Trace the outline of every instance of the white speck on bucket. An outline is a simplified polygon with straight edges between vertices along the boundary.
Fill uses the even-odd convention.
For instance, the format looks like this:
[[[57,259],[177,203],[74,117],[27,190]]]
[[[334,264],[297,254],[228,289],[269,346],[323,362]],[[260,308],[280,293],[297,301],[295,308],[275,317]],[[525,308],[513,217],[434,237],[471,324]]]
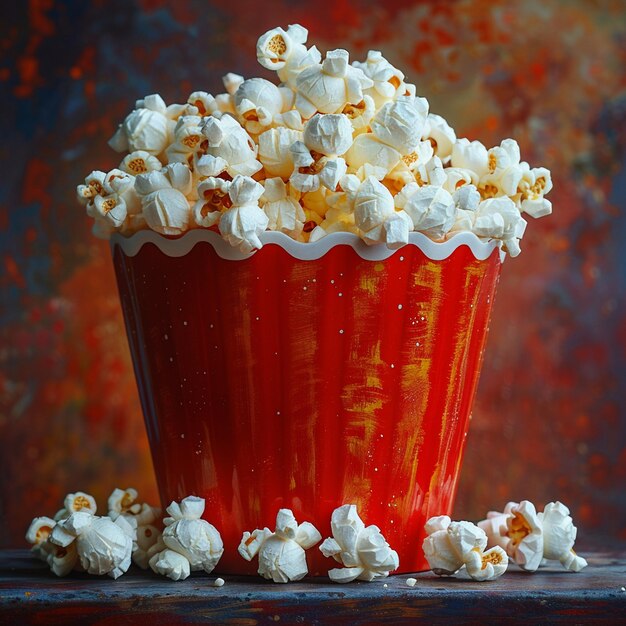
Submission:
[[[339,334],[343,334],[344,332],[343,328],[342,330],[341,328],[339,331]]]
[[[402,304],[398,304],[397,308],[399,309],[397,310],[401,310],[403,307],[403,305]]]
[[[393,363],[391,364],[390,365],[391,368],[395,368],[395,366]]]
[[[188,322],[187,321],[183,321],[183,325],[186,326],[188,325]]]
[[[182,439],[186,438],[185,437],[185,434],[181,434],[180,437]]]
[[[168,340],[168,334],[164,334],[164,339],[167,340]]]
[[[343,295],[342,292],[339,292],[338,295],[340,297]]]

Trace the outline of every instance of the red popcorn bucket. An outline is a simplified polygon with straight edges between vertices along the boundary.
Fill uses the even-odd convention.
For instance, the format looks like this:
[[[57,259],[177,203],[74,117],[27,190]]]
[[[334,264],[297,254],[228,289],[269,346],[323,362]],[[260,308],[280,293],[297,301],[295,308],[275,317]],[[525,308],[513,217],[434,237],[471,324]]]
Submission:
[[[495,243],[483,243],[467,232],[438,245],[419,233],[413,233],[409,244],[394,252],[383,246],[367,246],[353,234],[334,233],[311,245],[297,242],[280,233],[265,232],[262,250],[243,256],[210,230],[194,230],[175,240],[145,230],[127,239],[115,234],[111,244],[123,312],[163,506],[192,494],[206,498],[205,517],[220,530],[226,548],[216,570],[223,573],[256,573],[256,562],[246,563],[236,552],[243,532],[267,526],[273,530],[278,508],[292,508],[298,522],[311,521],[325,537],[330,536],[331,511],[342,504],[355,503],[365,523],[377,525],[400,558],[400,573],[428,569],[421,547],[428,517],[451,513],[494,295],[503,259]],[[310,574],[323,575],[337,564],[314,548],[307,552]]]

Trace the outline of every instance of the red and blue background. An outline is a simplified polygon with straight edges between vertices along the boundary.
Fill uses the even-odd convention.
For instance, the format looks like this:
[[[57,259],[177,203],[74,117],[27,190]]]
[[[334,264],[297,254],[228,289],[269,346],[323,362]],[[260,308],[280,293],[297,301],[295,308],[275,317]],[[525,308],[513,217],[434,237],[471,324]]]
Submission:
[[[602,534],[626,539],[626,216],[626,2],[603,2],[408,1],[232,2],[137,0],[31,0],[1,6],[0,30],[1,171],[0,196],[0,513],[2,546],[21,546],[27,524],[34,515],[53,514],[68,491],[93,492],[103,509],[112,488],[134,486],[146,500],[156,501],[156,488],[107,244],[91,237],[89,220],[75,200],[74,188],[90,170],[114,168],[120,159],[105,143],[137,98],[158,91],[168,103],[182,101],[192,90],[222,91],[220,77],[228,71],[270,77],[255,61],[255,39],[271,27],[297,22],[310,29],[309,40],[323,51],[343,46],[361,60],[369,48],[380,49],[430,101],[432,111],[444,115],[460,135],[492,145],[509,136],[518,139],[526,161],[552,169],[554,216],[530,223],[520,257],[506,261],[499,287],[454,516],[474,520],[511,500],[530,499],[540,506],[558,498],[570,507],[581,536]]]

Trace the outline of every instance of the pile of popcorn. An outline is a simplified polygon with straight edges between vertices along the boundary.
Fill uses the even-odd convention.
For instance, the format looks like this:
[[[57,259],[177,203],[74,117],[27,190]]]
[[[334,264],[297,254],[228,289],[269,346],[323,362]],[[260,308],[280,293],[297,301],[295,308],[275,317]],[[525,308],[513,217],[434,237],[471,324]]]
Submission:
[[[54,518],[36,517],[25,534],[34,554],[49,565],[53,573],[62,577],[74,571],[117,578],[127,571],[132,561],[140,567],[177,581],[186,579],[192,571],[212,572],[225,550],[219,530],[202,518],[206,500],[191,495],[167,507],[168,516],[159,524],[160,510],[137,501],[137,490],[116,488],[108,499],[108,516],[97,516],[95,498],[83,492],[69,494]],[[446,515],[432,517],[425,525],[424,553],[433,572],[440,576],[451,576],[464,569],[473,581],[495,580],[506,571],[510,560],[529,572],[536,571],[545,559],[557,559],[566,569],[577,572],[586,567],[587,561],[573,551],[577,531],[567,508],[559,502],[549,503],[539,515],[531,502],[508,503],[503,512],[491,512],[477,525],[466,521],[454,522]],[[352,503],[334,509],[331,518],[331,536],[318,545],[321,553],[344,566],[328,570],[332,582],[345,583],[357,580],[370,582],[387,576],[399,567],[399,558],[376,525],[366,526]],[[299,581],[308,574],[306,551],[320,542],[322,536],[311,522],[298,523],[290,509],[279,509],[274,532],[266,528],[243,532],[238,552],[247,562],[258,556],[258,575],[278,583]],[[213,584],[220,587],[225,582],[218,577]],[[409,578],[407,584],[414,587],[416,579]]]
[[[94,234],[106,238],[116,231],[126,236],[147,228],[167,236],[179,236],[191,229],[211,229],[246,254],[262,247],[260,236],[265,230],[279,231],[300,242],[314,242],[333,232],[355,233],[368,244],[385,244],[393,250],[407,244],[410,232],[421,232],[435,241],[443,241],[462,231],[475,233],[482,241],[495,240],[512,256],[517,256],[527,222],[523,216],[539,217],[551,214],[551,204],[545,197],[552,187],[550,172],[544,168],[531,168],[521,157],[517,141],[508,138],[489,150],[480,142],[458,137],[443,117],[429,112],[428,100],[416,96],[416,87],[377,51],[370,51],[365,61],[350,64],[347,50],[339,49],[327,52],[324,59],[315,46],[307,47],[307,30],[298,24],[270,30],[257,41],[257,58],[262,66],[277,73],[279,85],[264,79],[228,74],[223,79],[226,92],[215,96],[203,91],[192,92],[185,103],[167,105],[157,93],[136,102],[136,107],[125,119],[109,143],[117,152],[128,152],[115,170],[91,172],[77,189],[79,198],[94,221]]]

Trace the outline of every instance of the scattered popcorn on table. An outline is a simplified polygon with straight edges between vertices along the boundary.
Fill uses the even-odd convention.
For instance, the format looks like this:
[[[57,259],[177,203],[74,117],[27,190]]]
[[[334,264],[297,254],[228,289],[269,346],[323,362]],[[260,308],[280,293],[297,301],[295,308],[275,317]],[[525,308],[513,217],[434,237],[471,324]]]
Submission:
[[[244,253],[251,253],[263,246],[259,237],[266,229],[279,231],[301,242],[314,242],[333,232],[352,232],[372,245],[384,244],[392,250],[407,244],[410,232],[421,232],[435,241],[444,241],[461,232],[471,232],[484,241],[493,240],[512,256],[518,256],[527,221],[521,215],[537,218],[551,214],[552,205],[545,197],[553,186],[549,170],[541,167],[533,168],[521,158],[518,142],[508,138],[491,148],[467,138],[458,138],[446,119],[430,111],[427,99],[417,96],[415,86],[378,51],[370,50],[365,61],[350,61],[346,49],[329,50],[324,59],[315,46],[307,47],[308,30],[297,24],[270,30],[259,38],[255,55],[262,66],[276,72],[278,85],[265,79],[228,74],[223,78],[225,93],[192,92],[184,103],[166,104],[157,93],[138,100],[109,142],[117,152],[128,152],[117,170],[91,172],[77,188],[79,200],[94,221],[93,234],[104,239],[117,232],[127,237],[147,228],[168,236],[182,236],[191,228],[211,228]],[[348,175],[363,183],[372,176],[388,190],[392,200],[375,221],[355,218],[355,190],[340,183]],[[239,176],[249,178],[266,188],[266,198],[251,197],[228,206],[220,201],[228,192],[223,188]],[[467,186],[473,192],[459,195]],[[280,182],[289,187],[284,194]]]
[[[537,513],[534,505],[528,501],[521,501],[520,503],[510,502],[506,505],[503,512],[490,511],[485,519],[478,524],[486,532],[489,546],[500,546],[505,549],[512,560],[522,569],[532,572],[536,571],[542,563],[543,559],[558,560],[566,569],[578,572],[588,565],[586,560],[575,553],[573,548],[577,532],[568,508],[558,501],[546,505],[543,512]]]
[[[449,516],[444,515],[430,518],[425,525],[425,529],[428,534],[423,543],[423,549],[427,560],[433,572],[440,576],[452,576],[464,567],[471,578],[476,581],[484,581],[496,579],[504,573],[508,566],[508,557],[504,549],[497,545],[486,551],[488,540],[485,531],[470,522],[464,521],[452,522]]]
[[[332,557],[345,567],[332,569],[327,573],[333,582],[345,583],[357,580],[370,581],[388,576],[390,572],[399,567],[398,555],[385,540],[378,527],[374,525],[366,526],[359,516],[355,505],[346,504],[334,510],[331,519],[331,528],[333,537],[325,539],[319,548],[323,555],[327,557]]]
[[[277,515],[275,532],[271,531],[267,528],[244,532],[238,549],[239,553],[245,560],[250,561],[258,554],[259,563],[258,572],[263,578],[279,583],[285,583],[302,579],[308,572],[305,551],[313,546],[321,540],[321,534],[309,521],[298,524],[291,510],[287,509],[280,509]]]
[[[410,587],[414,587],[417,583],[417,579],[412,577],[406,579],[406,585]]]
[[[189,576],[191,571],[204,571],[209,574],[216,566],[224,551],[222,539],[215,527],[201,518],[205,508],[205,499],[194,496],[188,496],[179,503],[172,502],[166,510],[170,517],[166,517],[163,521],[165,528],[160,539],[147,552],[150,566],[154,572],[167,576],[173,580],[183,580]]]

